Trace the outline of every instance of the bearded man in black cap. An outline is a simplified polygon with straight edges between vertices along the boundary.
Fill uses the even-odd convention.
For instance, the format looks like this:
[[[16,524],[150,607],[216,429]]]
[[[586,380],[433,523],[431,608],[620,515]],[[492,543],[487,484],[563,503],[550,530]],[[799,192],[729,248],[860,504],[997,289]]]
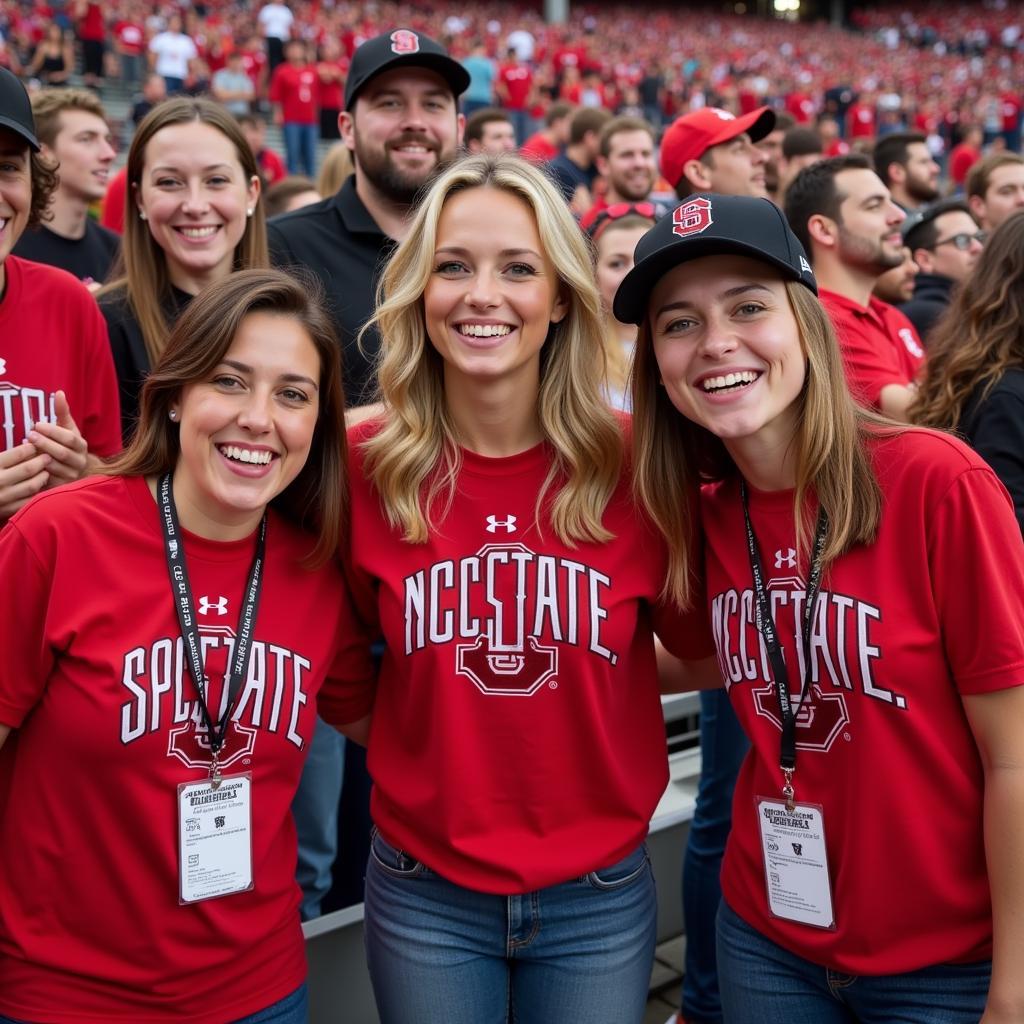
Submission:
[[[458,155],[465,120],[458,110],[458,96],[469,86],[469,73],[434,40],[408,29],[399,29],[370,39],[356,50],[345,87],[345,108],[338,117],[341,137],[352,153],[355,171],[335,196],[275,219],[268,230],[273,263],[278,267],[304,266],[322,281],[342,348],[346,401],[350,409],[374,401],[373,360],[380,343],[375,330],[363,338],[363,354],[356,343],[359,330],[372,314],[379,272],[406,230],[417,192]]]

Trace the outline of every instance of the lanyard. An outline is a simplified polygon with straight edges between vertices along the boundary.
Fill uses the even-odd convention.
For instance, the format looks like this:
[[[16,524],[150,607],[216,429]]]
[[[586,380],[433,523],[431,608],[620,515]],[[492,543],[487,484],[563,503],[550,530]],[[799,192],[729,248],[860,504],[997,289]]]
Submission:
[[[161,507],[166,556],[177,615],[192,677],[196,687],[201,714],[209,735],[212,754],[211,776],[214,790],[220,786],[219,754],[225,739],[231,714],[237,701],[247,669],[261,590],[267,522],[266,514],[261,518],[256,549],[247,582],[236,632],[236,640],[226,678],[228,697],[223,715],[217,723],[213,722],[206,700],[205,673],[199,637],[193,595],[188,575],[183,545],[180,540],[181,531],[171,485],[171,474],[167,473],[158,483],[158,500]]]
[[[808,680],[804,679],[799,700],[794,708],[791,698],[788,670],[769,604],[760,552],[750,517],[748,496],[745,482],[741,482],[741,494],[756,604],[756,622],[772,666],[778,697],[781,723],[780,766],[784,776],[783,795],[786,799],[788,810],[794,810],[794,792],[792,781],[796,766],[796,722],[798,713],[809,688]],[[804,674],[809,672],[811,639],[814,611],[820,590],[822,570],[822,553],[826,537],[828,520],[826,510],[822,506],[819,511],[812,550],[810,570],[806,586],[801,631]]]

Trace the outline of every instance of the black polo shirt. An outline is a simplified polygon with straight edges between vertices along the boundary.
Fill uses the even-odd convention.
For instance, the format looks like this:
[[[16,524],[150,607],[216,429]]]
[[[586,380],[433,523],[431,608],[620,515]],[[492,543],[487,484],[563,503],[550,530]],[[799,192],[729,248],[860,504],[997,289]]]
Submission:
[[[272,264],[280,269],[305,268],[319,279],[341,344],[346,404],[361,405],[376,400],[377,388],[374,373],[374,361],[381,342],[375,328],[363,338],[364,355],[357,342],[359,331],[374,313],[376,290],[381,273],[397,243],[381,231],[357,194],[353,175],[348,178],[336,195],[273,219],[268,228]]]

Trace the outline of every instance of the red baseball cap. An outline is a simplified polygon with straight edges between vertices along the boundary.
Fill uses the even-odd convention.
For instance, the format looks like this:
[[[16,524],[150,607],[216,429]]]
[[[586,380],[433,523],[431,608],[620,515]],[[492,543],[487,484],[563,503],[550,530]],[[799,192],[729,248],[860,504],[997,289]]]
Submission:
[[[776,117],[772,108],[764,106],[738,118],[728,111],[714,107],[705,107],[677,118],[666,131],[661,142],[660,157],[661,173],[674,189],[682,178],[685,164],[690,160],[700,158],[707,149],[728,141],[744,133],[754,142],[761,140],[774,129]]]

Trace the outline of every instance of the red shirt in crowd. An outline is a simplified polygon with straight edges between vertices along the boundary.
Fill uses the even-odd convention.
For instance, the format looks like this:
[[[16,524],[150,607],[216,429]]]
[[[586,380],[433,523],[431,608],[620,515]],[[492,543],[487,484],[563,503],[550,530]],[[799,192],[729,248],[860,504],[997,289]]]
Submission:
[[[856,101],[849,109],[847,113],[848,127],[848,133],[853,138],[872,138],[876,132],[875,110],[872,106]]]
[[[113,33],[121,53],[131,56],[141,55],[145,50],[145,30],[143,26],[133,21],[127,20],[120,20],[114,26]]]
[[[914,382],[923,365],[925,353],[916,331],[906,316],[894,307],[872,296],[867,308],[840,294],[822,289],[819,297],[829,315],[838,338],[850,390],[858,400],[879,409],[881,389],[892,384],[908,386]]]
[[[461,886],[492,893],[523,893],[574,878],[622,858],[641,843],[668,778],[664,731],[655,667],[651,627],[680,658],[705,658],[713,651],[703,608],[685,617],[660,604],[666,553],[659,537],[638,513],[625,475],[603,517],[613,540],[567,547],[558,540],[546,512],[537,523],[535,502],[552,464],[545,444],[508,458],[488,458],[463,450],[454,501],[434,508],[435,522],[426,543],[409,544],[384,520],[378,495],[364,476],[360,443],[379,427],[372,421],[350,431],[352,507],[349,575],[358,614],[387,644],[377,684],[369,752],[373,819],[389,842]]]
[[[56,422],[55,391],[64,390],[72,416],[92,453],[101,456],[113,455],[122,449],[118,389],[105,321],[86,286],[65,271],[10,255],[4,262],[7,283],[4,300],[0,305],[0,452],[23,444],[36,421]]]
[[[289,63],[282,63],[276,67],[271,79],[269,95],[270,102],[281,104],[283,121],[287,123],[304,124],[313,124],[318,122],[319,96],[319,77],[314,64],[298,67]]]
[[[991,956],[992,914],[984,844],[984,775],[978,750],[964,713],[962,698],[1024,684],[1024,544],[1007,493],[989,467],[965,445],[949,435],[910,429],[872,441],[869,454],[882,492],[880,528],[873,544],[855,546],[826,569],[813,621],[810,666],[804,676],[800,640],[807,568],[797,556],[793,491],[750,493],[751,518],[763,560],[770,603],[797,702],[802,679],[810,686],[797,715],[796,801],[822,806],[836,929],[817,928],[770,916],[755,798],[779,798],[781,726],[775,678],[753,615],[752,579],[737,481],[712,484],[702,494],[707,590],[713,632],[732,704],[752,747],[739,772],[722,875],[723,898],[738,915],[769,939],[809,961],[848,975],[889,975],[940,964],[981,961]]]
[[[951,180],[956,184],[962,186],[970,169],[981,157],[981,151],[967,143],[963,142],[952,148],[949,159],[949,172]]]
[[[511,110],[525,110],[532,89],[533,75],[528,66],[515,62],[501,64],[498,73],[498,80],[504,87],[506,94],[502,101],[502,107]]]
[[[318,711],[330,722],[366,712],[349,704],[332,679],[354,680],[367,670],[367,647],[345,648],[356,634],[338,566],[308,572],[299,565],[313,539],[270,511],[263,582],[248,672],[229,726],[221,761],[225,774],[252,773],[252,890],[179,906],[177,786],[206,779],[210,770],[209,741],[197,705],[170,586],[157,504],[144,478],[97,477],[44,493],[16,515],[0,533],[0,618],[4,656],[0,663],[0,721],[16,730],[0,752],[0,835],[19,838],[0,847],[0,1015],[59,1024],[220,1023],[253,1013],[289,995],[307,975],[295,874],[296,840],[291,808]],[[218,709],[256,536],[219,543],[183,531],[182,543],[196,604],[211,706]]]

